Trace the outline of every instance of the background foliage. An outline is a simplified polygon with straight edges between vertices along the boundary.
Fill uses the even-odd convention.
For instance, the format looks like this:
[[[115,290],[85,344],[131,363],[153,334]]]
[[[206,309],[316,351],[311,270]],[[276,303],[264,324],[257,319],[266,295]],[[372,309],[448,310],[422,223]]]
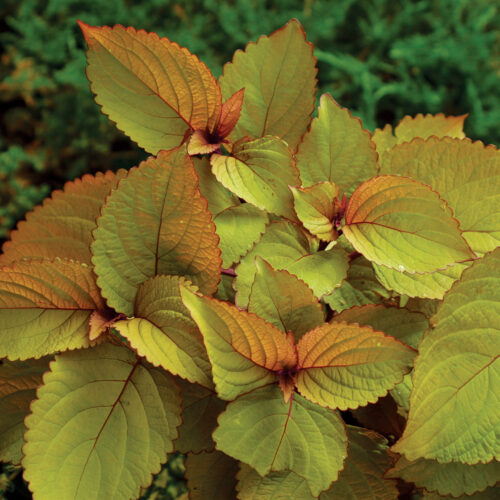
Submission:
[[[133,25],[166,36],[200,56],[217,77],[221,72],[223,63],[230,60],[234,51],[264,33],[268,34],[294,16],[303,24],[319,62],[319,95],[327,90],[340,103],[362,118],[364,125],[371,130],[386,123],[394,123],[407,114],[443,112],[448,115],[471,113],[465,125],[468,137],[500,145],[500,35],[500,7],[490,0],[414,0],[338,0],[334,3],[327,0],[192,0],[185,2],[170,0],[151,0],[142,3],[124,0],[3,0],[0,5],[0,242],[25,212],[66,181],[86,173],[135,165],[145,156],[101,114],[92,97],[85,74],[84,42],[75,20],[80,19],[92,25],[113,24]],[[149,498],[174,498],[183,491],[177,479],[183,475],[182,457],[176,457],[158,476],[145,496]],[[23,484],[20,475],[3,465],[0,474],[0,498],[22,498],[17,485]]]

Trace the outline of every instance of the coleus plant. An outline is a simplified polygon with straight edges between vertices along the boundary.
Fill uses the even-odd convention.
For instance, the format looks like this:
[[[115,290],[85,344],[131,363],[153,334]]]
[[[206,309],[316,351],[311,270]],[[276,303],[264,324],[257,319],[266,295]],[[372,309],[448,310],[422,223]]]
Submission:
[[[129,171],[107,172],[68,183],[21,221],[0,257],[0,460],[21,464],[35,499],[137,499],[173,450],[185,454],[189,499],[395,499],[400,494],[429,498],[453,497],[498,498],[500,439],[499,375],[500,331],[500,158],[497,148],[464,138],[464,116],[418,115],[370,133],[329,95],[322,95],[315,119],[316,60],[299,22],[294,21],[236,53],[218,81],[194,55],[165,38],[131,28],[80,25],[88,45],[88,76],[97,102],[116,125],[153,156]]]

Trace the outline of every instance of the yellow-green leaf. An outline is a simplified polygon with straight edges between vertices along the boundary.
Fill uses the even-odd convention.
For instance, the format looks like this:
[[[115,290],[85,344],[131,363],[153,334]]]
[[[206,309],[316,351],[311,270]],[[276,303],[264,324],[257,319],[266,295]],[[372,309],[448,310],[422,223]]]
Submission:
[[[461,235],[458,224],[447,204],[429,187],[413,179],[391,175],[386,175],[373,178],[361,185],[352,196],[347,207],[343,232],[352,245],[368,259],[378,264],[402,271],[423,273],[450,266],[456,262],[473,259],[475,256]]]
[[[240,397],[229,404],[218,420],[219,424],[213,435],[218,449],[231,456],[253,467],[262,477],[272,471],[291,470],[305,478],[312,493],[316,496],[323,490],[327,489],[337,478],[347,454],[347,438],[343,422],[338,413],[309,402],[298,394],[294,394],[288,403],[284,402],[282,393],[277,385],[271,385],[253,391]]]
[[[35,498],[42,500],[86,500],[90,498],[102,500],[137,498],[141,487],[147,486],[166,458],[168,452],[173,451],[172,441],[177,435],[177,428],[181,421],[179,391],[171,375],[145,364],[129,349],[109,344],[104,344],[96,348],[58,355],[49,372],[44,377],[44,384],[37,392],[38,399],[32,404],[32,413],[26,420],[27,431],[25,439],[23,466],[25,470],[24,475]]]
[[[235,488],[236,484],[236,474],[238,470],[238,463],[230,457],[218,451],[213,451],[209,453],[203,452],[199,454],[188,454],[185,464],[187,484],[189,491],[189,500],[207,500],[211,499],[224,500],[235,500],[236,496]]]
[[[97,223],[92,246],[92,258],[100,287],[109,305],[119,312],[132,316],[138,287],[149,278],[160,274],[185,276],[195,284],[205,293],[210,294],[216,291],[220,276],[220,252],[217,246],[218,238],[205,200],[201,197],[192,163],[184,148],[167,152],[161,152],[156,159],[152,157],[130,171],[127,177],[121,181],[119,186],[108,198]]]
[[[43,358],[38,360],[14,361],[3,360],[0,368],[0,461],[20,464],[22,459],[22,447],[24,443],[23,437],[25,430],[24,419],[30,412],[30,404],[36,397],[36,390],[42,383],[42,374],[49,369],[50,358]]]
[[[305,334],[297,344],[298,362],[296,380],[297,389],[305,397],[311,401],[330,408],[343,410],[352,409],[374,402],[403,379],[403,375],[411,369],[415,351],[397,340],[369,327],[341,322],[323,325]]]
[[[496,461],[485,464],[467,465],[456,462],[441,464],[434,460],[418,459],[412,463],[402,455],[396,464],[385,476],[395,478],[401,478],[408,482],[413,483],[418,487],[423,488],[431,492],[436,492],[441,495],[450,495],[457,498],[463,495],[470,495],[482,491],[489,486],[493,486],[498,482],[500,475],[500,462]]]
[[[236,195],[259,208],[295,221],[296,217],[293,207],[293,197],[288,186],[300,186],[299,173],[292,158],[292,154],[285,142],[276,137],[266,136],[255,140],[235,145],[231,156],[212,154],[211,159],[212,171],[220,183]]]
[[[323,94],[321,98],[317,118],[313,119],[310,129],[299,146],[297,154],[297,165],[300,171],[300,175],[304,186],[310,186],[319,182],[330,181],[347,194],[351,194],[359,184],[377,174],[377,154],[369,132],[363,128],[361,120],[352,116],[346,108],[342,108],[329,94]]]
[[[207,297],[201,297],[184,288],[181,291],[183,301],[201,330],[212,366],[213,378],[218,395],[222,399],[231,401],[239,395],[264,385],[278,381],[276,371],[295,366],[296,358],[293,342],[280,330],[255,314],[239,310],[236,306]]]
[[[276,270],[261,258],[257,258],[256,263],[257,268],[249,299],[248,310],[273,324],[284,332],[293,332],[296,341],[306,332],[324,323],[324,314],[321,305],[309,287],[295,276],[284,270]]]
[[[52,259],[56,257],[71,259],[87,264],[91,263],[90,245],[92,241],[91,233],[95,226],[100,210],[111,190],[115,188],[121,178],[126,176],[126,170],[119,170],[116,174],[112,172],[98,173],[94,176],[86,174],[80,179],[66,183],[63,190],[57,190],[42,204],[26,215],[26,221],[20,222],[17,229],[11,232],[9,241],[4,244],[0,258],[0,265],[7,265],[23,258],[47,258]]]
[[[312,45],[306,41],[304,30],[297,20],[293,20],[270,35],[260,37],[258,41],[249,43],[244,51],[236,51],[232,61],[224,66],[223,73],[219,80],[223,96],[227,98],[242,88],[246,89],[240,119],[229,138],[236,139],[244,137],[257,138],[267,135],[273,135],[284,139],[292,149],[296,147],[307,128],[315,105],[316,71]]]
[[[335,227],[334,220],[336,213],[335,199],[338,197],[339,193],[338,189],[334,183],[328,181],[315,184],[306,188],[291,188],[294,199],[294,208],[299,219],[307,230],[313,235],[327,242],[334,240],[338,235]]]
[[[180,145],[191,130],[214,132],[220,115],[222,105],[220,89],[210,70],[185,48],[165,38],[159,38],[157,34],[118,25],[112,27],[93,27],[79,22],[88,45],[87,58],[87,75],[91,83],[91,87],[102,110],[122,130],[149,153],[156,154],[161,150],[169,150]]]
[[[45,260],[20,261],[0,269],[0,358],[7,356],[10,360],[36,358],[59,351],[86,347],[90,346],[89,331],[89,320],[93,311],[107,308],[97,287],[92,270],[86,265],[67,260],[57,259],[53,261]]]
[[[338,322],[357,323],[361,326],[371,326],[374,330],[382,332],[399,340],[412,347],[416,348],[428,326],[428,320],[422,313],[416,312],[411,312],[403,308],[380,305],[369,304],[360,307],[356,306],[342,312],[336,315],[332,318],[332,322]]]
[[[410,409],[407,426],[402,437],[394,446],[394,450],[405,455],[410,461],[419,458],[435,459],[442,463],[456,461],[471,465],[479,462],[484,463],[500,458],[500,407],[498,393],[500,382],[500,322],[500,248],[474,263],[446,295],[436,314],[431,319],[432,329],[428,331],[420,345],[413,376],[413,388],[410,400]]]
[[[176,375],[209,388],[213,387],[211,376],[211,368],[200,331],[182,301],[180,293],[180,286],[189,286],[182,277],[161,275],[152,278],[140,285],[135,302],[134,318],[116,322],[113,326],[119,331],[121,335],[127,338],[133,348],[155,366],[159,366]]]

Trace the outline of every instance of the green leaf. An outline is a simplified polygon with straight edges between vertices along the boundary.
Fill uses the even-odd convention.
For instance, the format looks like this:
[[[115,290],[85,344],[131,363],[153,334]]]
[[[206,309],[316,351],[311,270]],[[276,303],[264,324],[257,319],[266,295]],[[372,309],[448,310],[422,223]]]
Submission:
[[[92,246],[92,258],[100,287],[109,305],[119,312],[133,315],[134,302],[139,286],[149,278],[160,274],[185,276],[207,294],[215,293],[220,276],[220,252],[217,247],[218,239],[206,202],[200,195],[193,166],[184,148],[168,152],[160,152],[157,158],[150,158],[138,167],[130,170],[128,175],[108,198],[97,223]]]
[[[395,481],[384,478],[384,473],[392,463],[392,459],[387,450],[387,440],[373,431],[351,426],[347,427],[349,443],[349,454],[345,462],[345,467],[341,472],[338,479],[327,492],[320,494],[320,500],[392,500],[398,497],[398,492]]]
[[[416,312],[411,312],[406,309],[382,305],[378,305],[369,304],[361,307],[357,306],[351,308],[333,317],[332,322],[338,322],[357,323],[361,326],[371,326],[374,330],[379,331],[398,339],[410,346],[416,348],[429,324],[427,319],[422,313]]]
[[[350,262],[350,266],[347,274],[347,278],[343,281],[340,287],[336,289],[330,294],[323,297],[323,300],[335,311],[340,312],[353,306],[369,304],[377,304],[388,298],[390,294],[379,282],[376,277],[371,264],[367,259],[362,256],[357,256]]]
[[[185,462],[187,483],[189,491],[189,500],[206,500],[210,499],[225,500],[235,500],[236,474],[238,470],[238,463],[234,460],[226,455],[217,451],[214,451],[209,453],[203,452],[199,454],[189,454]]]
[[[232,286],[234,280],[234,276],[225,274],[221,275],[221,280],[219,284],[218,290],[214,297],[222,301],[230,302],[235,303],[235,292]]]
[[[49,369],[49,358],[43,358],[38,360],[14,361],[3,360],[0,369],[0,461],[20,464],[22,459],[22,447],[24,443],[23,436],[26,429],[24,422],[25,417],[30,413],[30,404],[36,397],[36,390],[42,383],[42,374]]]
[[[405,375],[403,381],[395,386],[390,392],[392,397],[396,403],[398,407],[398,413],[407,419],[409,410],[409,405],[411,392],[413,387],[411,375],[412,373]]]
[[[311,492],[316,496],[336,480],[347,453],[347,440],[343,423],[338,413],[311,403],[295,393],[288,403],[284,403],[283,396],[277,385],[270,385],[253,391],[240,397],[228,405],[226,411],[218,418],[219,426],[213,435],[217,448],[229,455],[250,465],[262,476],[272,471],[292,470],[307,480]]]
[[[323,325],[305,334],[297,344],[298,359],[296,381],[297,390],[309,400],[332,409],[348,410],[373,403],[402,380],[404,374],[409,372],[415,354],[414,350],[393,338],[374,330],[370,327],[341,322]]]
[[[220,183],[241,198],[263,210],[293,220],[297,220],[293,207],[293,197],[288,186],[300,186],[300,176],[286,142],[276,137],[266,136],[249,142],[243,142],[235,145],[231,157],[214,153],[211,157],[212,172]]]
[[[336,214],[336,209],[335,200],[339,194],[338,189],[334,183],[330,182],[322,182],[306,188],[290,188],[294,198],[294,208],[299,219],[307,230],[313,235],[327,242],[334,240],[338,235],[334,223],[334,218]]]
[[[500,416],[497,388],[500,382],[500,335],[498,319],[500,315],[500,248],[472,264],[446,295],[431,323],[434,327],[424,336],[415,365],[408,423],[402,438],[393,447],[394,451],[404,454],[410,461],[419,458],[435,459],[442,463],[455,461],[473,465],[479,462],[484,463],[500,458]]]
[[[381,159],[381,173],[402,175],[414,178],[426,184],[439,193],[453,211],[454,217],[459,221],[463,236],[474,252],[481,254],[491,251],[500,245],[500,214],[497,208],[500,203],[500,153],[495,146],[485,146],[480,142],[473,142],[468,139],[439,138],[431,137],[426,140],[416,139],[407,144],[401,144],[383,155]]]
[[[434,460],[419,459],[411,462],[402,456],[395,465],[385,476],[395,478],[401,478],[408,482],[413,483],[418,487],[423,488],[431,492],[436,492],[442,495],[449,495],[456,497],[463,495],[471,495],[497,483],[500,476],[500,462],[496,461],[485,464],[467,465],[455,462],[445,464],[441,464]]]
[[[193,318],[202,332],[210,361],[212,365],[213,379],[220,399],[231,401],[241,394],[270,383],[277,382],[276,371],[296,365],[296,358],[293,343],[283,332],[263,319],[249,312],[239,310],[236,306],[207,297],[197,296],[185,287],[181,291],[183,302],[190,311]]]
[[[457,262],[476,258],[461,235],[458,225],[446,203],[429,187],[413,179],[391,175],[372,178],[363,184],[355,191],[348,204],[345,216],[344,234],[353,246],[368,259],[378,264],[402,271],[423,273],[450,266]]]
[[[255,261],[256,257],[261,257],[269,263],[276,270],[284,269],[295,275],[309,286],[317,297],[329,293],[341,284],[347,273],[348,265],[347,255],[343,250],[335,248],[314,253],[314,249],[306,234],[295,224],[285,221],[275,221],[270,224],[261,239],[241,261],[236,270],[237,276],[233,285],[237,292],[236,299],[239,307],[247,307],[250,293],[256,270]]]
[[[87,75],[91,83],[91,87],[102,110],[122,130],[149,153],[156,154],[161,150],[169,150],[180,145],[191,130],[207,131],[211,132],[216,129],[222,106],[221,91],[210,70],[185,48],[180,47],[166,38],[159,38],[157,34],[118,25],[112,27],[95,27],[79,22],[88,45],[87,58]]]
[[[476,493],[470,496],[466,495],[462,495],[458,498],[461,500],[497,500],[500,492],[500,487],[494,487],[492,488],[488,488],[482,492]],[[456,497],[448,496],[444,496],[434,493],[430,493],[424,492],[423,499],[426,500],[441,500],[445,499],[450,500],[454,499]]]
[[[299,147],[297,155],[297,165],[300,171],[300,175],[304,186],[310,186],[318,182],[330,181],[347,194],[351,194],[359,184],[377,174],[377,154],[369,132],[363,128],[361,120],[352,116],[346,108],[342,108],[329,94],[322,94],[317,118],[313,119],[310,129],[304,137]]]
[[[89,331],[89,319],[94,310],[105,310],[106,306],[97,287],[94,274],[88,266],[72,261],[57,259],[53,261],[45,260],[20,261],[0,269],[0,316],[2,327],[0,331],[0,358],[7,357],[12,360],[32,358],[36,358],[59,351],[90,346]]]
[[[110,171],[104,173],[97,173],[93,176],[87,174],[80,179],[66,183],[63,190],[54,190],[50,198],[46,199],[43,204],[26,215],[26,220],[19,223],[17,230],[12,231],[10,235],[11,241],[7,241],[2,248],[3,252],[0,256],[0,265],[7,265],[24,258],[44,258],[53,259],[57,257],[75,260],[87,264],[91,264],[90,245],[92,241],[91,233],[94,228],[101,208],[112,189],[116,188],[119,180],[126,176],[126,170],[119,170],[116,174]]]
[[[393,290],[397,293],[411,297],[418,297],[432,299],[442,299],[444,295],[459,278],[464,270],[469,267],[470,263],[457,263],[445,269],[426,274],[411,274],[406,272],[402,272],[372,263],[377,278],[382,285],[389,290]]]
[[[161,275],[151,278],[142,284],[139,288],[135,303],[134,318],[116,322],[113,326],[118,330],[121,335],[128,339],[132,347],[142,356],[155,366],[159,366],[175,375],[185,378],[191,382],[195,382],[212,389],[211,368],[199,329],[182,302],[180,291],[181,286],[190,286],[182,277]]]
[[[253,313],[268,321],[286,333],[291,331],[297,341],[306,332],[324,323],[324,315],[321,305],[309,287],[295,276],[286,271],[276,271],[264,260],[257,257],[256,264],[257,269],[249,298],[248,311]]]
[[[211,435],[217,424],[217,418],[221,412],[225,409],[226,403],[218,398],[215,392],[205,388],[197,384],[192,384],[182,379],[178,379],[177,381],[181,388],[182,406],[182,423],[179,429],[179,436],[174,442],[174,447],[176,451],[185,454],[189,452],[198,453],[202,451],[211,452],[214,448],[214,444]]]
[[[38,399],[32,404],[32,413],[26,420],[27,430],[23,464],[25,477],[35,498],[52,500],[56,497],[60,500],[135,498],[139,495],[140,488],[148,485],[167,457],[167,452],[173,451],[172,441],[177,435],[177,428],[180,423],[180,404],[179,391],[171,375],[142,363],[129,349],[104,343],[97,348],[58,355],[51,366],[51,371],[44,376],[44,385],[37,392]]]
[[[239,471],[237,475],[238,482],[237,487],[239,500],[261,500],[265,499],[282,500],[315,500],[305,479],[297,474],[289,470],[277,472],[272,472],[262,477],[256,470],[241,462]]]
[[[223,96],[227,99],[238,90],[245,87],[245,96],[240,118],[230,138],[237,139],[244,137],[257,138],[267,135],[274,135],[286,141],[294,150],[308,127],[315,104],[316,74],[315,60],[312,45],[306,41],[304,30],[297,20],[292,20],[270,35],[260,37],[257,43],[250,42],[244,51],[236,51],[232,61],[224,66],[223,73],[219,80]]]
[[[248,203],[242,203],[242,204],[228,208],[221,212],[213,219],[216,226],[216,231],[220,239],[219,248],[221,249],[222,265],[225,268],[229,268],[235,263],[239,262],[240,258],[250,250],[256,241],[260,239],[265,230],[268,220],[267,214],[263,211]]]

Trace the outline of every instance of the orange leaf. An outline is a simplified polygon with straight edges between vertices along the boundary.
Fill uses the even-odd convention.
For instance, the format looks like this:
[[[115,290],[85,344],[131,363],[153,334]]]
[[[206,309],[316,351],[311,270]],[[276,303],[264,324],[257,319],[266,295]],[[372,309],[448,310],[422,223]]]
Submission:
[[[242,88],[225,101],[222,107],[221,114],[217,128],[217,137],[223,138],[229,135],[236,125],[240,117],[243,103],[245,89]]]

